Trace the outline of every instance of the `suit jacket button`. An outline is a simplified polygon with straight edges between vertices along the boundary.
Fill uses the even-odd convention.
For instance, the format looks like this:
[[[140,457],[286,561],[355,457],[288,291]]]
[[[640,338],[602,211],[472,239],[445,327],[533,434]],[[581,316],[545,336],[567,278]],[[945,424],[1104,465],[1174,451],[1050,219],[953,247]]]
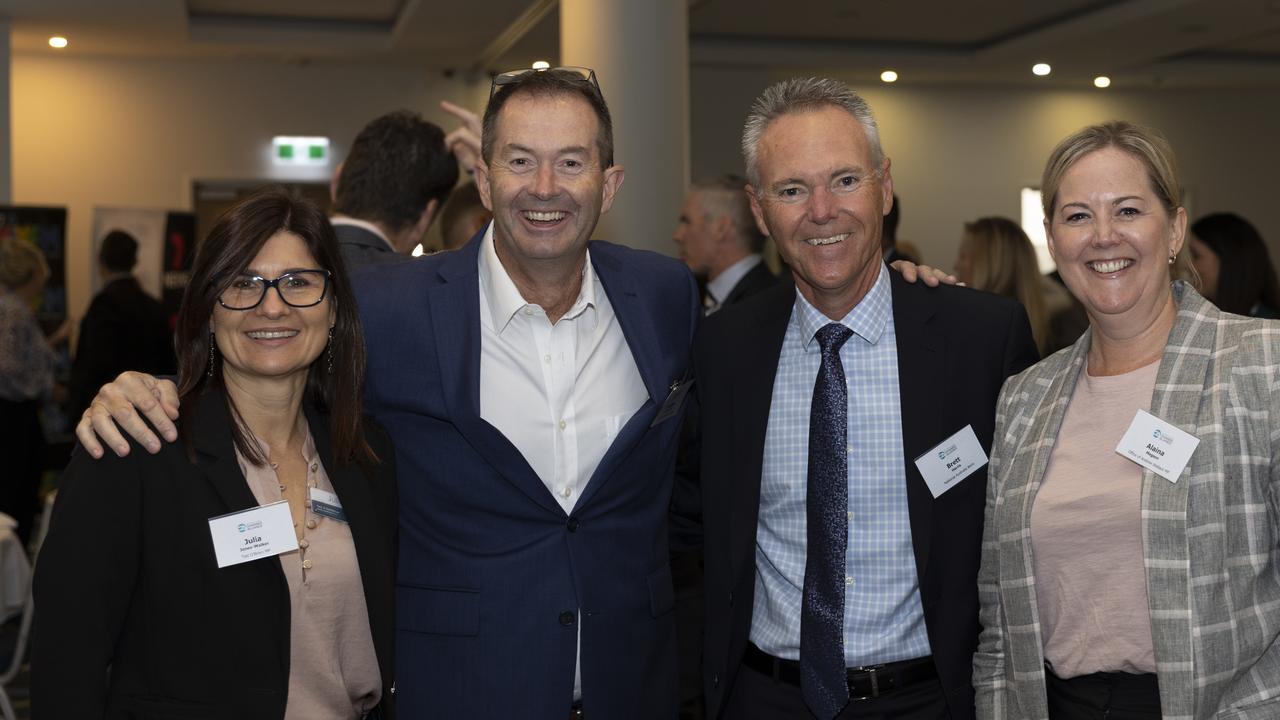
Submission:
[[[732,591],[731,590],[728,594],[728,603],[731,608],[733,606],[734,598]]]
[[[567,529],[571,532],[576,532],[579,526],[579,519],[572,517],[570,517],[567,522]]]
[[[575,618],[574,613],[570,611],[565,611],[560,614],[559,619],[561,625],[566,626],[572,626]]]

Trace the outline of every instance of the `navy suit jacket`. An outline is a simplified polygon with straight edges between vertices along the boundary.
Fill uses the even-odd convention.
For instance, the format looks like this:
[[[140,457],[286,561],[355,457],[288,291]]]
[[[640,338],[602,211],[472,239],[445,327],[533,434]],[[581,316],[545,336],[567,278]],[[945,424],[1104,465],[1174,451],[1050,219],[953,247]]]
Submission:
[[[479,415],[480,334],[477,236],[466,247],[359,274],[357,292],[368,350],[366,409],[387,428],[396,444],[400,498],[400,542],[397,593],[397,713],[411,718],[565,718],[570,711],[580,628],[583,701],[591,716],[615,719],[675,718],[677,710],[673,593],[668,558],[667,523],[680,414],[654,423],[673,383],[685,377],[689,346],[701,312],[692,275],[676,260],[603,242],[589,244],[593,267],[612,304],[650,398],[625,425],[595,471],[572,513],[567,515],[513,444]]]

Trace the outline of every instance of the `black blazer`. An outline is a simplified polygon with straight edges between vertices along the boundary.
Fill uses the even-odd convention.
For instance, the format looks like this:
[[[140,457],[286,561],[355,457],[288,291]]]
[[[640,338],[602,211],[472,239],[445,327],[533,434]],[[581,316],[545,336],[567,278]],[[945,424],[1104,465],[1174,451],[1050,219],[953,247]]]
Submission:
[[[290,659],[290,598],[283,570],[275,557],[218,569],[207,519],[258,505],[238,466],[231,439],[229,414],[221,393],[210,393],[181,420],[192,423],[197,462],[189,462],[182,442],[168,444],[154,457],[135,444],[124,459],[109,452],[96,462],[79,448],[62,479],[50,529],[35,572],[36,623],[33,638],[31,695],[36,718],[244,718],[280,720],[285,713]],[[366,433],[382,464],[368,474],[353,465],[334,465],[326,416],[309,408],[307,415],[316,447],[349,521],[364,586],[372,635],[382,677],[384,713],[389,712],[393,673],[393,595],[396,524],[394,449],[380,428]]]
[[[906,484],[912,537],[926,625],[934,659],[953,719],[973,718],[972,659],[979,631],[976,579],[979,564],[986,480],[985,467],[935,501],[913,460],[969,423],[986,450],[990,452],[997,396],[1005,379],[1038,359],[1025,312],[1013,301],[965,288],[912,285],[890,272],[897,344]],[[754,565],[762,463],[773,385],[784,334],[792,312],[796,289],[787,283],[709,317],[694,342],[694,365],[700,422],[701,462],[700,466],[705,575],[704,685],[709,717],[717,718],[734,680],[749,638],[756,572]]]
[[[337,224],[333,226],[339,243],[339,249],[349,273],[360,267],[381,264],[395,264],[409,262],[413,257],[394,251],[384,239],[363,228],[351,225]]]
[[[764,291],[778,284],[779,280],[762,260],[750,269],[734,286],[721,304],[722,307],[738,303],[747,298]]]

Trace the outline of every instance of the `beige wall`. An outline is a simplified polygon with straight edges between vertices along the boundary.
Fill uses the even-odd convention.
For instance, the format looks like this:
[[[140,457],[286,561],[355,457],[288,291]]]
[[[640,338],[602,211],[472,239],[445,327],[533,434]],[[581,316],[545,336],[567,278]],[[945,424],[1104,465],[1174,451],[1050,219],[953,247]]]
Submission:
[[[54,58],[18,55],[12,58],[13,201],[18,204],[68,207],[69,303],[73,316],[80,317],[88,305],[92,210],[95,205],[190,210],[193,180],[327,180],[332,168],[281,173],[270,166],[270,139],[277,134],[330,136],[332,157],[339,161],[364,122],[384,112],[407,107],[450,130],[457,123],[438,109],[438,99],[449,98],[472,107],[483,103],[487,83],[478,91],[472,86],[409,67],[366,64],[291,64],[248,61],[159,61]]]
[[[962,223],[991,213],[1019,218],[1018,192],[1023,186],[1037,186],[1048,152],[1063,136],[1090,123],[1119,118],[1156,126],[1168,136],[1179,157],[1182,180],[1190,192],[1192,219],[1214,211],[1236,211],[1256,224],[1269,243],[1273,259],[1280,259],[1280,215],[1275,198],[1280,185],[1274,177],[1280,161],[1276,118],[1280,117],[1280,94],[1274,90],[1050,90],[887,86],[878,83],[861,89],[877,114],[885,150],[892,160],[892,175],[904,209],[898,237],[916,242],[928,262],[951,267]],[[782,76],[759,71],[696,67],[691,75],[693,177],[741,170],[739,143],[743,118],[756,93]]]
[[[476,109],[483,105],[488,83],[469,84],[409,67],[368,64],[289,64],[253,61],[157,61],[56,58],[18,55],[12,58],[12,182],[14,203],[60,205],[69,208],[69,300],[73,315],[80,316],[89,301],[89,234],[94,205],[189,209],[192,180],[250,180],[277,177],[269,164],[269,140],[275,134],[330,135],[333,157],[340,159],[359,128],[374,115],[405,106],[450,129],[454,121],[436,108],[439,98],[460,99]],[[961,222],[991,213],[1017,217],[1019,188],[1037,184],[1043,161],[1055,141],[1086,123],[1120,117],[1154,125],[1166,131],[1178,151],[1194,214],[1233,209],[1256,223],[1280,258],[1280,213],[1275,212],[1273,169],[1280,165],[1274,118],[1280,117],[1280,93],[1266,90],[1069,91],[887,86],[877,84],[864,90],[878,114],[904,212],[900,236],[918,243],[928,261],[950,267]],[[691,73],[691,164],[694,178],[740,169],[739,132],[750,101],[775,76],[761,71],[694,66]],[[651,234],[669,238],[675,219],[654,215]],[[328,167],[314,174],[294,173],[287,179],[327,178]],[[620,162],[635,150],[619,147]]]

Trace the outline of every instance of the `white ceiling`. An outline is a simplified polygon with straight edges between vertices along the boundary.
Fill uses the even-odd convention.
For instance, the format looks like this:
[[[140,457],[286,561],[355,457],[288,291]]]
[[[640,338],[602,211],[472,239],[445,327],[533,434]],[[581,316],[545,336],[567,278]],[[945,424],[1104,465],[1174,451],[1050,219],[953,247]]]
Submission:
[[[1098,74],[1109,74],[1118,86],[1280,86],[1280,0],[843,0],[778,2],[774,0],[690,0],[690,57],[695,65],[838,72],[844,75],[874,77],[885,67],[898,70],[904,83],[1081,84]],[[52,53],[46,42],[53,33],[68,36],[71,45],[61,52],[78,56],[207,57],[262,57],[286,60],[329,59],[413,64],[429,71],[494,71],[523,66],[536,59],[556,60],[559,30],[557,0],[482,0],[464,3],[438,0],[3,0],[0,19],[10,19],[14,53]],[[1036,61],[1051,62],[1055,71],[1049,79],[1034,79],[1028,68]]]

